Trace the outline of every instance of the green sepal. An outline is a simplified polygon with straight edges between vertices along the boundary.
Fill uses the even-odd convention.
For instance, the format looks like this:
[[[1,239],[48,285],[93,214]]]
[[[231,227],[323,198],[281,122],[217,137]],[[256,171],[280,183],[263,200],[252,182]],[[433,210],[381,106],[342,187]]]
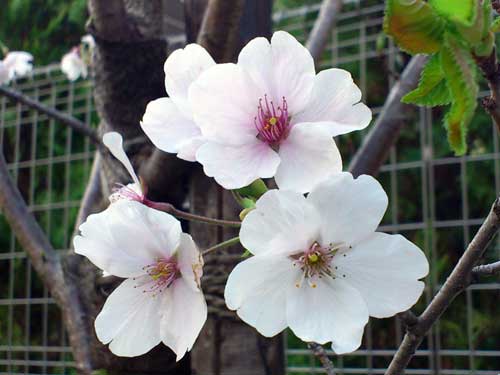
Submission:
[[[452,104],[444,119],[444,123],[447,130],[449,143],[456,155],[463,155],[466,151],[466,135],[468,126],[474,114],[477,103],[478,86],[475,79],[473,71],[471,67],[473,63],[470,52],[461,47],[454,37],[447,35],[441,53],[441,66],[446,76],[449,89],[452,96]]]
[[[429,3],[436,12],[443,17],[451,21],[455,21],[467,26],[471,26],[474,22],[477,14],[477,10],[476,5],[479,0],[429,0]]]
[[[446,105],[451,103],[451,97],[449,89],[446,82],[446,78],[441,67],[441,61],[440,54],[436,52],[429,60],[423,69],[420,78],[417,88],[405,95],[401,101],[404,103],[430,107]]]
[[[247,186],[236,190],[237,193],[244,197],[249,197],[257,199],[264,194],[264,193],[268,191],[268,189],[266,185],[262,179],[259,179],[254,181],[254,182]]]
[[[387,0],[384,22],[384,32],[393,37],[398,46],[403,50],[411,54],[424,53],[430,54],[439,51],[442,41],[445,26],[445,22],[431,6],[423,0]]]

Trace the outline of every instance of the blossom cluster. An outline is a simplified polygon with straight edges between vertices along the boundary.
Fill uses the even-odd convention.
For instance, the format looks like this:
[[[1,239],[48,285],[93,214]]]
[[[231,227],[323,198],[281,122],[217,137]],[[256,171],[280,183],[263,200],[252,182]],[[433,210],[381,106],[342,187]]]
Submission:
[[[264,336],[271,337],[289,328],[304,342],[330,343],[337,354],[355,351],[361,344],[364,328],[370,316],[378,318],[390,317],[413,306],[422,294],[428,263],[422,250],[402,236],[375,232],[388,206],[388,197],[374,177],[364,175],[357,178],[342,170],[342,159],[333,137],[367,127],[371,120],[371,111],[361,101],[361,93],[348,72],[340,69],[327,69],[316,74],[311,54],[287,32],[276,32],[271,39],[255,38],[243,48],[236,64],[217,64],[202,46],[191,44],[171,54],[164,65],[167,97],[155,100],[148,104],[140,126],[158,148],[186,160],[202,164],[205,173],[227,189],[239,191],[260,178],[273,178],[278,188],[247,199],[253,201],[242,220],[239,239],[251,256],[239,263],[229,275],[225,289],[226,306]],[[191,349],[207,318],[207,307],[201,285],[203,266],[202,254],[189,234],[182,232],[180,222],[168,213],[159,211],[146,197],[145,190],[124,150],[121,136],[117,133],[106,133],[103,142],[128,171],[133,182],[116,190],[110,198],[111,205],[103,212],[89,216],[74,240],[75,252],[85,256],[105,273],[125,279],[108,298],[95,322],[96,336],[118,356],[142,355],[162,341],[175,352],[178,360]]]
[[[33,67],[33,57],[30,53],[22,51],[12,51],[6,53],[3,60],[0,60],[0,85],[7,84],[14,79],[26,76],[32,71]]]

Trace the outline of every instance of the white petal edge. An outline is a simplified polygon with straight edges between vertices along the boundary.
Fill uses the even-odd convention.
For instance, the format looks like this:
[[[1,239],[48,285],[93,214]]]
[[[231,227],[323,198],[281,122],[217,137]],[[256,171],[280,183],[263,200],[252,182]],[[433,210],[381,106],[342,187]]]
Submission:
[[[300,276],[300,270],[294,268],[290,259],[284,255],[273,255],[265,254],[252,257],[238,264],[230,274],[225,289],[225,300],[229,309],[236,310],[238,315],[243,321],[257,329],[258,332],[267,337],[271,337],[283,331],[287,327],[286,316],[286,302],[287,290],[293,286]]]
[[[359,102],[361,99],[361,92],[354,82],[350,73],[344,70],[334,68],[321,71],[315,78],[313,90],[307,108],[293,119],[294,123],[303,122],[322,122],[329,127],[331,135],[335,136],[347,133],[352,131],[364,129],[371,122],[372,116],[371,110],[364,104]]]
[[[387,195],[378,181],[369,175],[362,175],[355,179],[349,172],[342,172],[332,176],[315,187],[308,196],[308,201],[315,206],[320,215],[323,224],[321,229],[320,244],[338,243],[343,242],[347,245],[353,245],[374,232],[382,219],[388,204],[388,199]]]
[[[356,245],[342,256],[335,257],[333,262],[338,268],[338,272],[346,276],[344,280],[359,291],[367,304],[371,316],[378,318],[385,318],[407,310],[417,302],[424,289],[424,283],[418,280],[426,276],[429,270],[429,264],[424,254],[417,246],[400,235],[393,235],[375,232],[371,235]]]
[[[163,316],[161,322],[161,338],[164,344],[173,350],[176,354],[176,361],[182,359],[186,352],[191,350],[207,318],[207,305],[204,297],[203,292],[194,290],[188,286],[182,278],[175,281],[173,285],[164,292],[162,308]]]
[[[145,293],[142,288],[136,286],[150,277],[146,276],[142,279],[127,279],[118,286],[108,298],[95,321],[96,336],[104,344],[110,343],[109,348],[116,356],[132,357],[144,354],[160,343],[160,325],[161,299],[149,293]]]
[[[208,52],[201,46],[197,44],[188,44],[185,48],[173,51],[167,59],[164,65],[166,91],[180,110],[188,119],[192,119],[192,111],[191,106],[188,100],[188,92],[191,85],[199,76],[203,72],[216,64]]]
[[[276,251],[291,253],[308,249],[316,239],[319,233],[320,225],[320,219],[313,206],[308,203],[303,195],[297,192],[280,190],[269,190],[257,200],[255,209],[249,212],[244,219],[240,231],[240,241],[244,247],[254,254],[261,254]]]
[[[157,99],[148,103],[144,116],[140,124],[144,132],[156,147],[163,151],[171,153],[178,153],[185,143],[201,136],[201,132],[198,126],[189,118],[184,115],[178,108],[171,98],[166,97]]]
[[[183,233],[182,232],[179,247],[177,253],[178,264],[182,275],[185,281],[193,290],[198,291],[201,289],[200,282],[203,272],[203,259],[201,254],[192,238],[189,234]]]
[[[334,279],[327,277],[319,280],[316,288],[310,287],[307,282],[303,282],[301,287],[290,289],[287,299],[287,323],[296,336],[306,342],[316,342],[323,345],[331,340],[332,348],[336,354],[343,354],[355,351],[361,344],[364,327],[368,321],[368,309],[360,293],[344,281],[338,278]]]
[[[198,150],[196,156],[197,161],[203,165],[204,173],[210,177],[214,177],[217,182],[226,189],[235,189],[244,187],[250,184],[258,178],[268,178],[273,177],[279,164],[280,160],[277,153],[266,144],[253,137],[247,143],[236,146],[207,141]]]
[[[342,171],[342,161],[340,153],[328,129],[323,124],[307,123],[302,123],[293,126],[286,140],[280,145],[279,154],[281,161],[275,176],[276,183],[280,189],[285,189],[294,190],[302,193],[306,193],[319,183],[325,180],[331,176]]]
[[[123,139],[121,135],[117,132],[108,132],[103,135],[102,139],[104,144],[109,150],[114,157],[119,160],[126,169],[133,180],[138,186],[141,186],[140,182],[129,159],[126,154],[123,148]]]

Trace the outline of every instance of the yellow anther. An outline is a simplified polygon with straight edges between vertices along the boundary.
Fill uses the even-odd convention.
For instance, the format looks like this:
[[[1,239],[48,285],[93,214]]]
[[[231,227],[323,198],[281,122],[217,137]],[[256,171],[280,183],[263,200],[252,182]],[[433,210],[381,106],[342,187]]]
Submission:
[[[273,126],[277,123],[277,118],[275,117],[271,117],[268,121],[269,124]]]
[[[308,255],[308,259],[311,263],[315,263],[319,261],[319,256],[315,253],[313,253]]]

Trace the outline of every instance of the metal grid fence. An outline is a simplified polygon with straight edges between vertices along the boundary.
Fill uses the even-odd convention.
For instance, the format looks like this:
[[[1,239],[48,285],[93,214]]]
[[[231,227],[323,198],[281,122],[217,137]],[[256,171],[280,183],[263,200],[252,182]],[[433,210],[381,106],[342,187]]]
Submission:
[[[500,156],[498,135],[489,118],[479,110],[471,127],[469,153],[463,157],[454,157],[446,145],[446,135],[441,123],[441,111],[421,109],[410,118],[379,177],[390,198],[390,207],[381,227],[384,231],[402,234],[422,247],[431,261],[431,273],[426,280],[427,288],[421,303],[415,309],[419,311],[439,287],[482,221],[500,188]],[[93,150],[87,139],[51,119],[0,97],[0,144],[11,171],[29,205],[57,249],[68,248],[76,214],[93,157]],[[71,353],[66,341],[59,311],[38,278],[25,254],[10,231],[4,217],[0,216],[0,374],[72,374]],[[457,374],[497,375],[500,371],[498,301],[500,284],[491,279],[469,287],[456,301],[428,336],[411,363],[408,374]],[[321,67],[337,66],[351,71],[363,92],[365,100],[377,114],[397,74],[407,59],[389,41],[381,51],[376,49],[383,17],[383,2],[379,0],[347,1],[324,55]],[[97,123],[92,100],[91,81],[68,83],[55,65],[34,71],[32,77],[13,84],[15,88],[34,98],[76,116],[88,124]],[[367,326],[361,350],[346,356],[332,356],[339,374],[382,374],[405,331],[395,319],[373,320]],[[288,30],[303,42],[312,26],[320,5],[313,5],[274,14],[275,28]],[[287,374],[314,374],[323,372],[320,365],[303,344],[289,333],[286,347]],[[347,162],[357,148],[364,134],[339,137],[338,143]],[[498,240],[488,252],[489,259],[498,259],[500,246]]]

